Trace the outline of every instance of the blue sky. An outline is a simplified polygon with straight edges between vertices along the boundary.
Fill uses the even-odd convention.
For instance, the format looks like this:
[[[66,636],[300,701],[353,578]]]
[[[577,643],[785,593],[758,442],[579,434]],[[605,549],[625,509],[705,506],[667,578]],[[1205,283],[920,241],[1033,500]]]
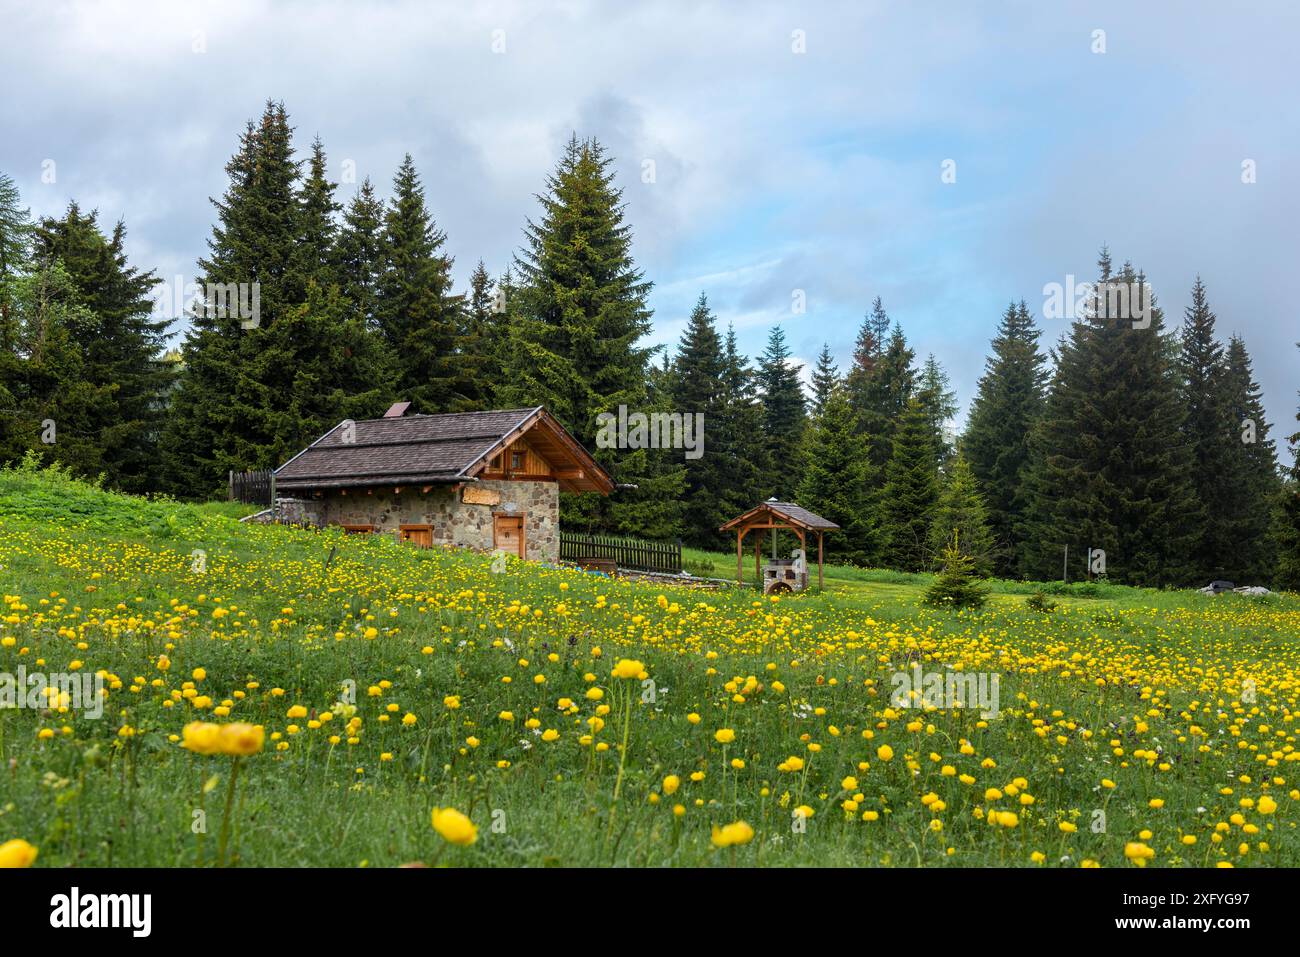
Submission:
[[[777,322],[805,362],[827,341],[843,365],[862,315],[878,294],[923,359],[932,351],[949,371],[965,416],[998,317],[1008,301],[1024,298],[1041,317],[1044,284],[1091,277],[1101,244],[1147,271],[1168,321],[1179,322],[1196,273],[1204,278],[1223,333],[1245,336],[1272,420],[1293,431],[1300,356],[1292,279],[1300,259],[1299,82],[1293,52],[1300,11],[1286,4],[1133,3],[513,3],[22,3],[2,1],[0,51],[8,94],[0,105],[0,168],[14,177],[35,214],[56,214],[72,198],[128,225],[131,259],[165,277],[192,279],[238,132],[268,97],[284,100],[303,148],[319,133],[338,179],[346,159],[385,192],[403,152],[412,152],[463,282],[480,256],[494,274],[508,262],[545,179],[571,131],[600,138],[615,157],[640,264],[652,282],[657,342],[673,342],[701,291],[754,355]],[[1047,344],[1065,330],[1061,320],[1042,320]],[[807,313],[791,314],[795,289],[807,294]],[[1242,183],[1241,163],[1254,160],[1257,182]],[[940,180],[945,159],[956,163],[956,182]],[[642,182],[645,160],[655,162],[654,183]]]

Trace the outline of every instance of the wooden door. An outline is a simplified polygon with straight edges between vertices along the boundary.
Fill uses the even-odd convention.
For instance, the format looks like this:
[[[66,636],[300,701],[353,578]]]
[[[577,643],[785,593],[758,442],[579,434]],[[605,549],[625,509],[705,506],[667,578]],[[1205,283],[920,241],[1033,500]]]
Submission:
[[[428,525],[401,525],[400,530],[400,537],[403,542],[422,548],[432,548],[432,527]]]
[[[499,514],[494,516],[494,548],[500,550],[518,555],[521,559],[525,557],[525,542],[523,517]]]

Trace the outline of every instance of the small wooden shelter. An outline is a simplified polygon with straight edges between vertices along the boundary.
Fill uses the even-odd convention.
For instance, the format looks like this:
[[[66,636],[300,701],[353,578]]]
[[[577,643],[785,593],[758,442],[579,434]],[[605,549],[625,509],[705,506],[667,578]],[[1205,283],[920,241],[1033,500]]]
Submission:
[[[825,532],[840,529],[838,525],[794,503],[780,502],[772,498],[722,525],[720,531],[735,530],[737,535],[737,582],[743,584],[743,540],[750,531],[758,532],[755,542],[755,563],[756,577],[760,577],[761,545],[764,531],[771,535],[774,549],[777,530],[787,529],[798,537],[806,558],[809,533],[815,533],[817,538],[818,587],[823,585],[823,537]]]

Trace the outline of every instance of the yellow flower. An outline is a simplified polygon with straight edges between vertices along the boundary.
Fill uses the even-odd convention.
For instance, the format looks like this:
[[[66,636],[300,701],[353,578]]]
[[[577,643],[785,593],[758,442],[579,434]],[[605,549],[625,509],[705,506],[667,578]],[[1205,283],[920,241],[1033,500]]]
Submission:
[[[664,794],[670,796],[676,792],[680,786],[681,782],[679,777],[674,774],[670,774],[663,779],[662,784],[662,789]]]
[[[233,723],[220,726],[217,741],[217,749],[220,753],[237,756],[244,756],[258,753],[262,750],[264,742],[264,729],[260,726],[244,723]]]
[[[1064,833],[1074,833],[1077,831],[1077,827],[1073,822],[1063,821],[1058,824],[1058,829]]]
[[[38,854],[38,849],[27,841],[20,839],[13,839],[0,845],[0,869],[11,868],[26,868],[31,866]]]
[[[735,733],[733,729],[723,728],[715,732],[715,738],[719,743],[726,744],[733,742],[735,739]]]
[[[1155,854],[1154,850],[1144,843],[1138,842],[1128,842],[1125,846],[1124,853],[1126,858],[1133,861],[1138,867],[1145,867],[1147,860],[1154,858]]]
[[[220,743],[221,727],[216,724],[204,722],[191,722],[184,727],[182,733],[182,746],[194,753],[208,755],[220,753],[221,747]]]
[[[450,843],[463,846],[473,844],[477,838],[477,828],[469,818],[459,811],[452,808],[433,808],[431,818],[433,827],[443,839]]]
[[[1270,796],[1262,796],[1258,802],[1257,809],[1260,814],[1268,815],[1274,813],[1278,805]]]
[[[624,679],[637,679],[646,671],[643,663],[639,661],[631,659],[620,659],[613,668],[612,675],[617,678]]]
[[[557,730],[553,729],[547,729],[542,733],[541,737],[543,741],[549,742],[557,740],[560,736]]]
[[[888,762],[894,757],[894,751],[888,744],[882,745],[877,749],[877,756],[879,760]]]
[[[800,805],[793,810],[793,814],[798,816],[806,820],[812,817],[815,812],[813,808],[807,805]]]
[[[714,845],[721,848],[741,845],[749,843],[754,838],[754,829],[744,821],[737,821],[719,828],[714,826],[712,830],[712,841]]]
[[[308,711],[303,705],[295,705],[290,707],[286,713],[286,717],[292,719],[299,719],[307,717]]]

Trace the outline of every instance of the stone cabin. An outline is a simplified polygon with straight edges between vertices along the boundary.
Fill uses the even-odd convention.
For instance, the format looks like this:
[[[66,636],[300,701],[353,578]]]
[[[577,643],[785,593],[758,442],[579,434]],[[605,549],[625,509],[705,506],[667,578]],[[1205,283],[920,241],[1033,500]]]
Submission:
[[[343,421],[274,471],[280,512],[292,520],[315,525],[336,525],[353,534],[390,534],[414,546],[455,545],[486,552],[500,549],[530,560],[559,560],[559,496],[561,492],[611,493],[615,482],[579,442],[544,408],[408,416],[409,403],[397,403],[379,420]]]

